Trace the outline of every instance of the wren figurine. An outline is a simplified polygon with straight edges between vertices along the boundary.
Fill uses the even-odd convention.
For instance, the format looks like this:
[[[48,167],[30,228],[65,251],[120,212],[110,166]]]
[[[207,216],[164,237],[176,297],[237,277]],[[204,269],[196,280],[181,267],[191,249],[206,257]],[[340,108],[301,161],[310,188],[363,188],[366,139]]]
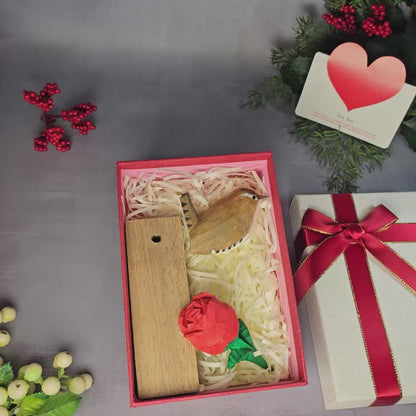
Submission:
[[[181,195],[180,199],[186,223],[188,227],[190,239],[190,252],[194,254],[213,254],[228,251],[240,245],[250,232],[259,201],[268,197],[258,195],[254,192],[248,189],[238,189],[225,198],[217,202],[213,205],[205,212],[198,216],[188,193]]]

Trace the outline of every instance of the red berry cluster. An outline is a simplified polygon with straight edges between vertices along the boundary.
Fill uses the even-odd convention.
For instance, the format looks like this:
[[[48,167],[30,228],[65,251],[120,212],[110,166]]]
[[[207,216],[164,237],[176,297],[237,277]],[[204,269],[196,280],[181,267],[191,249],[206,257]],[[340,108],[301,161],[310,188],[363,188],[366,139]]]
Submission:
[[[53,103],[52,96],[60,93],[57,83],[47,83],[46,85],[39,94],[33,91],[23,91],[24,96],[24,100],[28,102],[32,105],[35,105],[40,108],[44,111],[49,111],[54,107]]]
[[[46,152],[48,148],[47,147],[47,141],[45,137],[43,136],[34,139],[34,150],[37,151],[42,152]]]
[[[88,134],[89,131],[95,129],[95,126],[91,121],[87,120],[83,120],[77,123],[73,123],[71,126],[74,130],[75,129],[79,130],[80,133],[84,135]]]
[[[328,24],[333,26],[338,29],[346,32],[351,34],[355,33],[357,27],[355,17],[355,8],[351,6],[346,2],[343,7],[342,5],[339,9],[340,12],[343,13],[343,16],[336,16],[333,14],[323,14],[323,18]]]
[[[74,129],[78,129],[80,133],[84,135],[88,134],[88,130],[94,130],[95,126],[92,122],[88,120],[83,119],[87,117],[93,112],[97,110],[96,106],[90,103],[82,103],[69,110],[65,110],[61,113],[64,120],[74,123],[70,126]]]
[[[44,136],[48,142],[49,142],[53,145],[56,146],[58,143],[62,138],[64,134],[64,130],[62,127],[56,126],[54,127],[50,127],[46,129],[42,132],[42,136]]]
[[[365,31],[369,37],[376,36],[380,36],[385,38],[391,34],[392,32],[389,21],[384,21],[386,14],[386,9],[385,5],[380,5],[372,4],[371,9],[373,12],[373,16],[368,17],[363,21],[362,26]]]
[[[46,124],[46,129],[41,133],[40,137],[34,139],[34,150],[42,152],[47,151],[49,143],[55,146],[58,151],[65,152],[71,150],[71,141],[63,139],[64,133],[64,128],[57,126],[52,126],[59,117],[72,123],[71,127],[78,130],[81,134],[85,135],[91,130],[95,130],[95,125],[90,121],[84,119],[97,110],[96,106],[90,103],[82,103],[75,106],[69,110],[63,110],[60,115],[53,115],[46,113],[53,108],[54,104],[51,96],[61,93],[56,83],[47,83],[39,94],[32,91],[24,91],[24,100],[28,102],[32,105],[36,105],[43,110],[43,115],[41,118]]]
[[[34,150],[43,152],[47,151],[47,147],[48,143],[50,143],[55,146],[58,151],[66,152],[71,149],[71,145],[70,141],[63,139],[64,133],[64,128],[57,126],[52,127],[48,127],[42,132],[40,137],[34,139]]]

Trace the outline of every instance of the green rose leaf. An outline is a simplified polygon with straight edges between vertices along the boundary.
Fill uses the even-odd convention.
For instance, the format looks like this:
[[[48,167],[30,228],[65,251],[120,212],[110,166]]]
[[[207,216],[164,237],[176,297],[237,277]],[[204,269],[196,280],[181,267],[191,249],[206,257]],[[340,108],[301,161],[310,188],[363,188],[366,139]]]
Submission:
[[[12,363],[7,363],[1,366],[0,367],[0,386],[6,387],[13,381],[14,377],[13,370],[11,364]]]
[[[48,397],[44,405],[34,414],[37,416],[72,416],[77,410],[82,399],[80,396],[69,392],[65,392],[63,393],[59,393],[53,396]]]
[[[234,368],[237,363],[243,361],[248,361],[252,362],[265,369],[267,369],[268,365],[264,358],[260,356],[254,356],[253,352],[256,352],[256,349],[252,340],[248,329],[244,323],[240,318],[239,321],[239,332],[238,336],[227,345],[227,349],[231,349],[228,359],[228,369]]]
[[[42,393],[36,393],[25,397],[22,401],[20,405],[19,416],[31,416],[35,414],[38,410],[44,406],[45,402],[48,398],[48,396]]]

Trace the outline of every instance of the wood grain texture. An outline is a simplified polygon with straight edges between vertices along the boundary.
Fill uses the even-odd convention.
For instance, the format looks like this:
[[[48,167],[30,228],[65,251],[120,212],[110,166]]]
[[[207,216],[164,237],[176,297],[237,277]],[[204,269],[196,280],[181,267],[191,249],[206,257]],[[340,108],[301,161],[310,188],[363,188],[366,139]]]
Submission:
[[[189,227],[190,245],[190,252],[196,254],[208,254],[221,252],[231,250],[241,243],[248,234],[250,230],[259,201],[262,197],[247,189],[238,189],[227,197],[222,199],[213,205],[206,211],[199,215],[198,221]],[[192,204],[188,204],[184,207],[191,212],[193,208]],[[190,217],[189,212],[183,215]]]
[[[136,220],[126,222],[126,239],[128,262],[130,299],[138,396],[142,399],[197,392],[199,388],[198,373],[195,348],[179,333],[178,318],[180,312],[190,301],[181,221],[180,217],[168,217]]]

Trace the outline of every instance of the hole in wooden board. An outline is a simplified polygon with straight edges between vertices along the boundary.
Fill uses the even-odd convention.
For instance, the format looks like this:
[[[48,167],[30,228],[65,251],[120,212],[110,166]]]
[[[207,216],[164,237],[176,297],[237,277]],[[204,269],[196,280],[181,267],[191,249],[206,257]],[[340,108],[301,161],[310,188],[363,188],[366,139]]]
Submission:
[[[159,235],[153,235],[152,237],[152,241],[155,243],[159,243],[161,240],[161,236]]]

